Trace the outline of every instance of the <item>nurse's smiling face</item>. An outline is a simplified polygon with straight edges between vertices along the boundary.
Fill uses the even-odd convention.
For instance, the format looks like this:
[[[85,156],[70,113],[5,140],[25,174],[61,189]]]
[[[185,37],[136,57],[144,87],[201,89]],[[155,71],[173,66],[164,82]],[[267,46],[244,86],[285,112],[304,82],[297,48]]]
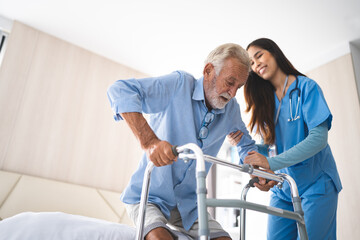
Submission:
[[[247,50],[249,55],[251,59],[251,67],[254,72],[261,77],[266,80],[270,80],[276,75],[277,71],[279,71],[280,70],[274,57],[270,52],[257,46],[252,46]]]

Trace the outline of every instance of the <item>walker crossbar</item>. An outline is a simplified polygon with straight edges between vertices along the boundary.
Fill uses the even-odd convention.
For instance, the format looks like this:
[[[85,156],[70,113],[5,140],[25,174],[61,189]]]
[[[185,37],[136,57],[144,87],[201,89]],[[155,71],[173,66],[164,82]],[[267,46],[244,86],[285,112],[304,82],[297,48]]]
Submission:
[[[298,221],[304,224],[304,220],[301,214],[290,211],[285,210],[278,208],[267,206],[262,205],[254,203],[244,201],[240,200],[226,199],[206,199],[206,205],[209,207],[222,207],[237,208],[241,208],[253,210],[270,214]]]
[[[239,165],[228,162],[211,156],[203,155],[202,150],[196,145],[191,143],[179,147],[175,147],[177,153],[179,153],[178,158],[186,161],[196,159],[197,198],[198,206],[199,238],[201,240],[208,240],[209,234],[207,212],[207,207],[230,207],[244,209],[249,209],[274,215],[291,219],[296,220],[300,237],[301,240],[308,240],[301,203],[295,181],[290,176],[283,174],[277,175],[255,169],[250,165],[246,164]],[[206,199],[206,181],[205,160],[212,163],[218,164],[237,169],[241,171],[252,175],[279,182],[281,185],[286,180],[291,187],[292,198],[293,200],[294,212],[244,201],[246,199],[239,200],[217,199]],[[141,197],[138,220],[137,227],[137,233],[136,240],[143,240],[143,230],[145,218],[146,206],[150,183],[150,178],[151,172],[154,166],[152,162],[149,162],[145,172]]]

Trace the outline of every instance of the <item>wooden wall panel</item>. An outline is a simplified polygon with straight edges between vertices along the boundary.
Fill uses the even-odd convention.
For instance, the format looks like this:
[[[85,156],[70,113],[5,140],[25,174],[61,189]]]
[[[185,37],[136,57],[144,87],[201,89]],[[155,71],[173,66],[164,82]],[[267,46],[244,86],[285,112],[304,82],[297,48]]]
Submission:
[[[9,145],[12,137],[12,133],[16,125],[17,119],[17,114],[23,99],[23,93],[27,84],[27,77],[31,64],[31,60],[33,56],[38,37],[38,33],[36,30],[21,25],[17,26],[18,32],[17,36],[11,35],[9,36],[8,47],[9,51],[7,51],[0,69],[0,108],[1,112],[0,117],[0,167],[3,165]],[[12,50],[17,52],[15,54],[11,54]]]
[[[138,143],[131,133],[125,122],[114,122],[106,93],[107,87],[119,78],[146,77],[141,73],[56,38],[30,28],[15,21],[0,77],[7,84],[11,83],[22,86],[22,90],[17,98],[10,102],[3,96],[0,103],[1,111],[16,116],[6,122],[4,127],[13,125],[12,130],[1,135],[0,141],[7,143],[7,148],[1,151],[2,156],[1,169],[70,182],[117,191],[122,191],[136,167],[141,156],[141,150]],[[27,58],[23,66],[14,61],[7,63],[12,59],[20,58],[24,51],[19,51],[19,46],[24,46],[28,50],[33,49],[32,56]],[[23,83],[12,75],[12,71],[26,76],[20,78]],[[31,42],[25,41],[32,36],[34,40]],[[11,86],[9,95],[16,89]]]
[[[360,206],[358,203],[360,199],[360,189],[357,183],[358,169],[360,169],[360,110],[354,74],[354,70],[351,59],[351,55],[348,54],[331,62],[308,73],[308,76],[314,79],[321,86],[333,116],[333,121],[332,128],[329,133],[329,143],[335,158],[342,182],[343,188],[339,196],[337,221],[338,225],[338,239],[360,239],[360,229],[356,226],[360,221]]]

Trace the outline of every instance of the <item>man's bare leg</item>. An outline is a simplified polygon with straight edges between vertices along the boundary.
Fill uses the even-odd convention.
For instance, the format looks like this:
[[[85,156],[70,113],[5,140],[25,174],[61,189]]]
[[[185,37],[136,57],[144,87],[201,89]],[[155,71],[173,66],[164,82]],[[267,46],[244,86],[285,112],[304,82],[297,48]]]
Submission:
[[[152,230],[146,235],[145,240],[174,240],[172,236],[167,229],[166,229],[162,227],[159,227]]]

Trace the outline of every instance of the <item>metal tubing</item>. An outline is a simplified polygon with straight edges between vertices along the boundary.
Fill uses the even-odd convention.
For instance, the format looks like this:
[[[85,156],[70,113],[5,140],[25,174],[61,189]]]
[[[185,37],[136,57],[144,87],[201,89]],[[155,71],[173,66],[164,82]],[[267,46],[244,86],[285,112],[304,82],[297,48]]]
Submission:
[[[240,240],[245,240],[246,222],[245,224],[246,214],[246,210],[245,208],[241,208],[240,211]],[[248,183],[243,189],[241,195],[241,199],[242,201],[246,201],[246,199],[247,193],[250,187],[250,186]]]
[[[136,240],[142,240],[143,238],[143,231],[145,218],[146,212],[146,205],[148,201],[148,197],[150,182],[150,178],[153,167],[154,169],[154,164],[150,161],[147,165],[145,172],[142,188],[140,205],[139,208],[139,215],[137,221],[137,229]]]
[[[298,213],[282,209],[269,206],[266,206],[254,203],[247,202],[242,200],[224,199],[207,199],[206,202],[208,207],[221,207],[240,208],[244,208],[257,211],[266,213],[295,220],[297,221],[301,221],[303,220],[302,216]]]
[[[180,154],[181,153],[186,150],[189,149],[193,151],[195,153],[193,154],[185,154],[186,159],[187,158],[191,158],[188,156],[192,156],[192,158],[197,160],[196,165],[196,171],[198,172],[205,171],[205,165],[204,156],[202,150],[195,144],[191,143],[181,146],[177,147],[177,151],[179,152],[179,159],[180,157],[181,159],[183,155]]]
[[[207,192],[206,189],[206,173],[207,172],[203,171],[201,172],[197,172],[197,191],[198,211],[198,218],[199,228],[198,233],[200,238],[204,236],[208,237],[209,235],[208,222],[207,210],[206,197]]]
[[[234,164],[227,161],[222,160],[218,158],[207,155],[204,155],[204,159],[209,162],[222,165],[236,169],[237,169],[243,172],[256,176],[272,180],[279,182],[283,182],[283,179],[277,175],[266,172],[256,169],[254,169],[251,165],[245,164]]]
[[[294,211],[294,212],[298,213],[301,217],[301,221],[297,221],[297,225],[299,234],[301,240],[307,240],[308,238],[307,232],[304,219],[304,213],[302,209],[301,203],[301,199],[300,199],[296,183],[292,177],[286,174],[281,173],[277,175],[280,176],[286,180],[289,183],[291,191],[292,200]]]
[[[205,159],[208,163],[209,162],[222,165],[228,167],[236,169],[242,172],[243,172],[256,176],[276,181],[281,183],[285,180],[282,177],[263,171],[256,169],[254,169],[251,165],[247,164],[236,164],[226,161],[222,160],[218,158],[207,155],[203,155],[204,161]],[[195,154],[191,154],[191,153],[184,154],[180,153],[179,158],[197,159]]]
[[[222,160],[218,158],[207,155],[204,155],[204,159],[209,162],[222,165],[233,168],[237,169],[241,171],[244,171],[243,166],[243,165],[236,164],[226,161]]]
[[[283,183],[284,179],[278,176],[277,175],[262,171],[262,170],[255,169],[254,168],[253,173],[249,173],[248,171],[249,174],[260,177],[267,179],[276,181],[280,183]]]
[[[292,202],[293,204],[294,212],[299,214],[300,217],[301,215],[301,220],[297,220],[297,224],[299,235],[301,240],[306,240],[309,238],[308,237],[304,220],[304,212],[302,211],[301,200],[299,196],[298,190],[295,182],[291,176],[281,173],[276,175],[284,179],[289,183],[291,191]],[[246,229],[245,224],[246,210],[245,208],[241,208],[240,223],[240,240],[245,240],[245,233]],[[249,189],[251,187],[250,182],[243,188],[241,196],[241,200],[246,201],[246,197]]]
[[[199,225],[199,229],[198,231],[200,239],[208,239],[209,235],[208,222],[207,211],[206,196],[207,192],[206,187],[206,178],[205,163],[203,153],[201,149],[197,145],[190,143],[177,148],[177,151],[180,153],[184,151],[185,149],[189,149],[193,151],[195,155],[196,159],[196,167],[197,189],[198,212]],[[181,154],[179,154],[179,158],[181,158]]]
[[[240,234],[241,240],[245,240],[245,209],[249,209],[270,214],[295,220],[297,221],[300,238],[302,240],[307,240],[308,238],[304,221],[304,214],[301,207],[301,203],[295,181],[289,176],[285,174],[272,174],[254,168],[250,165],[246,164],[240,165],[235,164],[213,157],[207,155],[203,155],[202,150],[196,145],[191,143],[175,148],[179,153],[179,158],[190,159],[196,159],[197,194],[198,206],[199,228],[199,239],[203,240],[208,239],[209,235],[207,212],[207,206],[241,208],[241,217],[240,230],[243,229]],[[250,186],[248,185],[243,190],[241,200],[213,199],[206,199],[206,181],[205,160],[214,163],[237,169],[243,172],[256,176],[283,183],[284,179],[288,182],[291,187],[292,198],[293,200],[294,212],[268,206],[246,202],[246,195]],[[136,240],[143,240],[143,232],[150,182],[150,177],[154,164],[150,161],[146,168],[143,182],[139,212],[139,216],[137,222],[137,233]],[[182,153],[190,149],[195,153]]]
[[[286,180],[289,184],[291,189],[291,193],[292,197],[299,197],[299,195],[296,183],[292,177],[288,175],[283,173],[279,173],[279,174],[276,175],[280,177],[281,177]]]

